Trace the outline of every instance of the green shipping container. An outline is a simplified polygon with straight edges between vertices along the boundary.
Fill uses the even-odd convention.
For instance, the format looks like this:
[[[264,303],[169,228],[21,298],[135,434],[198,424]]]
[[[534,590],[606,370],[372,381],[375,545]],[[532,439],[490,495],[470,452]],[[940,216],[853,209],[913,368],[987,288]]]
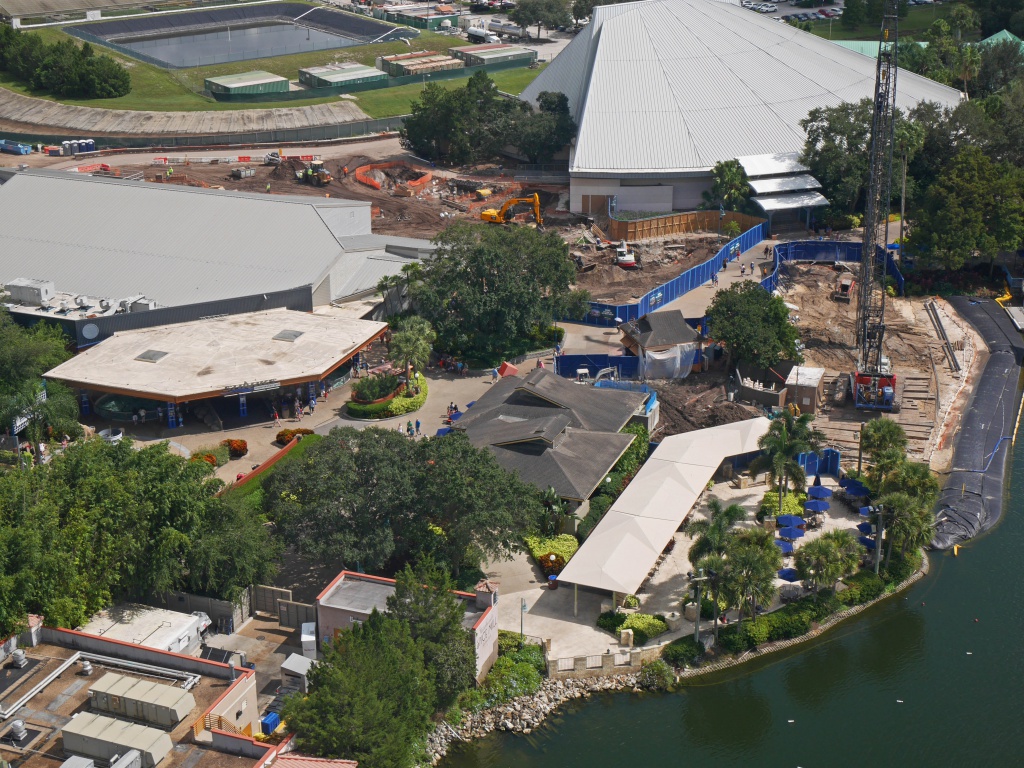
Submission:
[[[248,72],[205,79],[205,89],[214,94],[256,94],[289,92],[289,79],[264,71],[253,71]]]

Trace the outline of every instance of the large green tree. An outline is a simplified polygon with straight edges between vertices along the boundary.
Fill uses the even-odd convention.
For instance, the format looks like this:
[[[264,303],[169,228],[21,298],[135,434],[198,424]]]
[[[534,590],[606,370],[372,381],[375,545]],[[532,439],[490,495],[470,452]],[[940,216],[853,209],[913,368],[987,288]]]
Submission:
[[[398,363],[405,372],[410,369],[424,370],[428,364],[433,344],[436,339],[436,334],[428,321],[418,316],[412,316],[396,320],[392,325],[392,335],[388,350],[389,358],[392,362]]]
[[[804,470],[798,461],[798,456],[803,453],[821,451],[826,436],[813,426],[814,414],[807,413],[797,416],[785,411],[776,416],[768,430],[757,442],[761,451],[749,467],[753,473],[767,472],[770,483],[778,487],[780,515],[783,508],[783,498],[790,485],[797,490],[807,481]]]
[[[979,258],[992,262],[1001,251],[1014,251],[1020,248],[1024,234],[1024,184],[1021,170],[1007,163],[993,161],[977,147],[964,147],[928,189],[915,218],[917,222],[910,235],[910,246],[925,254],[931,261],[948,269],[958,269],[972,259]]]
[[[294,734],[298,749],[319,757],[355,760],[363,768],[411,768],[416,762],[416,745],[428,731],[430,715],[434,712],[434,693],[420,646],[415,642],[408,624],[394,617],[375,612],[365,622],[341,633],[334,642],[323,647],[324,656],[309,672],[309,694],[294,694],[286,699],[282,714]]]
[[[445,710],[453,704],[460,693],[473,685],[476,666],[475,649],[470,635],[463,625],[465,605],[453,592],[455,585],[446,569],[427,556],[417,563],[415,568],[408,565],[397,574],[395,591],[387,600],[387,612],[408,625],[413,638],[422,648],[426,665],[434,686],[437,710]]]
[[[821,183],[823,193],[829,200],[833,208],[852,214],[861,203],[869,175],[868,154],[870,139],[872,108],[870,100],[864,99],[856,103],[843,103],[833,107],[819,107],[812,109],[800,123],[807,135],[802,160]]]
[[[781,297],[773,296],[754,281],[742,281],[716,293],[708,310],[709,325],[714,338],[724,343],[731,354],[740,361],[765,370],[784,360],[803,361],[796,344],[799,339],[798,329],[789,321],[789,310]]]
[[[753,528],[734,534],[730,541],[725,559],[726,568],[723,580],[723,591],[730,603],[739,609],[739,620],[741,627],[744,613],[748,613],[752,617],[756,616],[758,606],[770,604],[776,593],[775,580],[777,572],[782,564],[782,554],[774,542],[774,533],[760,528]]]
[[[577,126],[570,113],[568,100],[565,94],[554,92],[541,92],[538,97],[538,107],[537,111],[524,114],[516,120],[513,140],[515,147],[533,163],[547,163],[576,136]]]
[[[568,0],[518,0],[515,6],[509,13],[509,18],[515,23],[525,28],[537,24],[537,37],[540,38],[540,30],[542,25],[551,30],[563,26],[568,26],[571,22]]]
[[[435,240],[438,247],[433,258],[424,264],[421,279],[410,287],[419,314],[429,320],[437,332],[439,349],[483,358],[490,362],[524,349],[533,333],[558,319],[583,316],[589,297],[584,291],[574,290],[575,267],[568,257],[566,244],[556,233],[542,233],[527,227],[457,224],[443,231]]]

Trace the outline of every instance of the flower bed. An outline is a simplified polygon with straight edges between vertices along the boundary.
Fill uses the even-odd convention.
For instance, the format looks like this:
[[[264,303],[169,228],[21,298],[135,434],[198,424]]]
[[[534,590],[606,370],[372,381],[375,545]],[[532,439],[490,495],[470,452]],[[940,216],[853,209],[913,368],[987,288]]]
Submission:
[[[294,437],[313,434],[313,430],[302,428],[293,429],[287,428],[278,432],[275,438],[276,442],[283,446],[288,444]]]
[[[420,378],[418,385],[420,393],[409,396],[408,392],[382,402],[364,404],[352,401],[347,403],[347,412],[352,418],[373,420],[391,418],[413,412],[421,408],[426,401],[428,393],[428,386],[425,378]]]
[[[220,442],[220,444],[228,449],[230,458],[235,459],[244,457],[248,452],[247,441],[239,439],[227,439]]]

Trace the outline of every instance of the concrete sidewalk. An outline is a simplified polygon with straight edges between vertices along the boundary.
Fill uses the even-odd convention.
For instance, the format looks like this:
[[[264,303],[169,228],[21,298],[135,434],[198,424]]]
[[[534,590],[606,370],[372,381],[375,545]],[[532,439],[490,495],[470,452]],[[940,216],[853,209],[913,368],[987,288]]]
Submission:
[[[654,311],[681,310],[686,318],[699,318],[705,315],[717,291],[727,288],[735,283],[753,279],[759,282],[763,278],[762,267],[770,269],[772,262],[771,257],[764,259],[763,252],[766,245],[775,246],[779,241],[770,240],[760,242],[755,246],[742,253],[738,260],[728,262],[727,268],[718,273],[718,286],[715,286],[709,281],[673,301],[666,304]],[[751,278],[751,267],[753,263],[755,276]],[[745,274],[741,274],[741,263],[745,268]]]

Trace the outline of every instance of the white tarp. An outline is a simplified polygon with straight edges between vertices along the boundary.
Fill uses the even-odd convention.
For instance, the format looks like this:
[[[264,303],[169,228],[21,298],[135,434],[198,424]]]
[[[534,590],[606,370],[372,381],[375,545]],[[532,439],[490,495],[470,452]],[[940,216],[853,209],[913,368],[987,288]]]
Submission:
[[[559,581],[619,593],[634,594],[644,581],[660,555],[723,461],[730,457],[758,451],[758,439],[768,431],[770,420],[759,417],[754,419],[668,437],[664,439],[573,557],[559,576]]]
[[[645,380],[658,379],[682,379],[687,377],[691,371],[699,344],[694,343],[679,344],[660,352],[645,351],[644,355],[640,359],[640,377]]]

